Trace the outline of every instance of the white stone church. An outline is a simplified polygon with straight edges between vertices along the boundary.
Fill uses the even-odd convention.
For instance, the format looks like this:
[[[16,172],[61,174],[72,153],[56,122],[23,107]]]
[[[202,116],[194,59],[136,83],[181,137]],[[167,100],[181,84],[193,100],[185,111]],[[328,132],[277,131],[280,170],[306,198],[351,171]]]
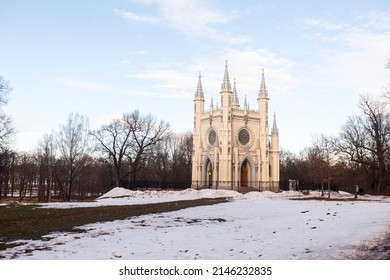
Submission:
[[[204,107],[205,102],[200,73],[194,100],[194,122],[192,168],[192,188],[198,189],[203,188],[221,189],[241,191],[255,189],[261,191],[267,190],[279,192],[279,134],[274,115],[271,133],[269,133],[268,116],[268,94],[263,71],[261,77],[260,88],[258,94],[258,110],[250,109],[245,97],[244,107],[240,107],[235,80],[232,88],[229,76],[227,61],[221,88],[221,107],[214,107],[212,98],[210,108],[207,112]]]

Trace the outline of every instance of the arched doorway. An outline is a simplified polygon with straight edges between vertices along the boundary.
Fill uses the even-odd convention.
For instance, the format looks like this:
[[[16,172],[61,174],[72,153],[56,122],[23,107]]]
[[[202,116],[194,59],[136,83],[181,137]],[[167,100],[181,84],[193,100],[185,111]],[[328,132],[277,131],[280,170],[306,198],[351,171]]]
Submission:
[[[210,160],[208,160],[207,165],[207,169],[206,167],[207,173],[207,177],[206,175],[207,181],[207,185],[210,189],[212,187],[213,177],[213,169],[212,164]]]
[[[249,165],[247,160],[245,160],[241,166],[241,175],[240,179],[241,183],[241,187],[248,187],[248,177],[249,169]]]

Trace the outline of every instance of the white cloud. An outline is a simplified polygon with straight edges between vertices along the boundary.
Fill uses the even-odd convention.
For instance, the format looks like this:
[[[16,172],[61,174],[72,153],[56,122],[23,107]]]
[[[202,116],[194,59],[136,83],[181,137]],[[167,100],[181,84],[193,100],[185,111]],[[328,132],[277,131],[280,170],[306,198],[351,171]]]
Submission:
[[[186,64],[174,63],[170,65],[147,65],[142,71],[128,75],[127,78],[144,80],[156,90],[152,95],[176,98],[185,98],[192,99],[197,86],[198,70],[202,72],[202,83],[207,103],[212,95],[216,101],[219,99],[220,86],[223,78],[225,62],[228,58],[229,71],[231,84],[236,77],[237,83],[237,89],[241,103],[243,103],[245,94],[253,100],[256,100],[260,85],[262,68],[264,68],[266,78],[266,82],[271,96],[285,96],[290,95],[294,88],[298,86],[300,82],[297,78],[292,75],[293,62],[277,54],[265,49],[253,49],[226,48],[219,50],[218,54],[196,58],[190,63]]]
[[[390,32],[377,32],[368,28],[346,26],[345,28],[335,30],[331,34],[323,35],[322,40],[328,44],[318,51],[321,52],[322,63],[320,71],[324,78],[327,77],[328,85],[348,88],[352,94],[360,94],[369,92],[373,94],[383,94],[383,88],[386,84],[388,79],[388,71],[383,67],[390,54]]]
[[[383,30],[385,31],[390,30],[390,15],[388,12],[377,10],[371,10],[371,11],[363,13],[356,13],[356,19],[361,20],[364,24],[367,27],[372,28],[375,30]]]
[[[196,87],[196,80],[190,74],[188,70],[183,67],[182,71],[178,70],[171,70],[169,66],[166,66],[164,69],[155,68],[134,74],[127,75],[128,79],[129,78],[144,80],[149,81],[157,92],[149,93],[151,92],[143,92],[142,95],[156,96],[174,98],[178,97],[181,98],[192,98],[194,91]],[[177,65],[175,65],[175,69],[177,69]],[[193,85],[193,91],[191,89]]]
[[[344,38],[345,43],[349,45],[349,51],[335,50],[328,59],[328,68],[325,70],[331,75],[332,79],[330,82],[340,85],[348,85],[357,94],[361,94],[365,92],[369,92],[373,94],[381,94],[388,78],[388,74],[384,66],[389,54],[390,38],[390,33],[386,35],[360,34],[355,33],[353,34],[346,34]],[[352,47],[355,41],[355,48]]]
[[[183,0],[185,1],[177,0],[170,0],[168,1],[158,1],[163,17],[170,26],[186,34],[191,35],[206,37],[213,40],[220,41],[239,42],[243,40],[243,38],[222,33],[217,29],[219,27],[225,24],[229,21],[228,17],[224,15],[219,11],[215,11],[210,8],[203,5],[199,1]]]
[[[132,12],[121,10],[116,10],[117,13],[124,19],[128,21],[135,21],[147,23],[158,23],[160,20],[158,18],[150,16],[144,15],[140,15]]]
[[[379,11],[366,11],[362,13],[353,12],[352,16],[355,20],[353,25],[321,19],[305,19],[301,21],[306,38],[314,38],[311,33],[321,34],[315,39],[321,42],[316,48],[312,50],[318,60],[305,62],[312,71],[310,74],[311,79],[310,84],[315,85],[323,84],[318,90],[324,90],[330,92],[341,92],[349,96],[367,93],[381,95],[389,79],[389,74],[384,65],[390,55],[390,32],[388,26],[390,26],[390,15]],[[311,30],[312,26],[316,28]]]
[[[234,44],[239,44],[247,42],[249,39],[245,36],[230,33],[223,30],[224,25],[230,22],[233,19],[225,14],[220,10],[214,9],[209,6],[205,5],[205,2],[190,0],[144,0],[143,3],[149,5],[157,5],[160,14],[157,17],[137,14],[132,12],[124,11],[117,11],[122,17],[128,20],[137,21],[148,23],[162,23],[187,35],[205,38],[212,40]]]
[[[108,91],[112,88],[110,86],[105,84],[94,82],[88,81],[84,81],[79,79],[73,78],[55,78],[54,80],[58,83],[64,86],[77,90],[97,91],[101,92],[102,91]]]
[[[315,18],[306,18],[302,20],[302,23],[307,27],[317,27],[323,29],[327,31],[332,31],[343,30],[350,27],[348,24],[341,23],[337,23],[327,20]]]
[[[300,81],[292,75],[292,68],[295,64],[290,60],[276,53],[266,49],[259,49],[225,48],[214,58],[205,58],[198,62],[197,68],[202,71],[204,77],[205,75],[204,90],[216,97],[219,92],[224,72],[224,60],[228,60],[229,73],[231,82],[236,78],[237,88],[239,99],[243,102],[245,95],[256,99],[260,86],[262,69],[264,69],[266,82],[269,92],[271,96],[286,96],[290,94],[294,88],[300,84]]]
[[[294,114],[290,115],[288,121],[296,124],[296,131],[290,131],[291,136],[302,127],[298,137],[306,136],[308,132],[313,133],[337,134],[340,128],[349,115],[357,114],[359,95],[364,94],[382,95],[390,77],[389,72],[383,67],[390,54],[390,31],[384,31],[378,32],[378,29],[369,28],[368,21],[371,16],[366,16],[365,20],[360,18],[361,24],[347,24],[320,19],[312,19],[304,21],[307,25],[302,26],[302,33],[307,43],[308,58],[303,57],[298,66],[303,81],[295,100],[303,104],[299,111],[311,117],[297,119],[293,122]],[[317,38],[314,34],[321,34]]]

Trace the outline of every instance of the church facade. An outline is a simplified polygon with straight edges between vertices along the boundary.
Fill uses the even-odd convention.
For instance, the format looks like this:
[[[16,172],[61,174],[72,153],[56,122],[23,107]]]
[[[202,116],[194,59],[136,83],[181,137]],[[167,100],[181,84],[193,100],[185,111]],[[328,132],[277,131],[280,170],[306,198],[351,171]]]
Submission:
[[[269,132],[268,117],[268,94],[263,71],[261,77],[260,87],[257,100],[257,110],[250,109],[246,99],[242,107],[240,107],[235,80],[232,87],[229,77],[228,66],[226,62],[224,75],[220,91],[221,101],[220,107],[214,107],[212,98],[209,111],[204,109],[205,101],[200,73],[194,100],[194,119],[192,165],[192,188],[198,189],[204,188],[234,190],[238,191],[253,190],[263,191],[267,190],[277,192],[279,191],[279,134],[274,114],[272,129]]]

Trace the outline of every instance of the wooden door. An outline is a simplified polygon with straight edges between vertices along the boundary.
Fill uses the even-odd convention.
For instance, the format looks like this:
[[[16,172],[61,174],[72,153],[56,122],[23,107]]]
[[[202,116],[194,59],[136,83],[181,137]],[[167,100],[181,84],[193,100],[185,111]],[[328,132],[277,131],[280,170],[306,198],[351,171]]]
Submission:
[[[210,187],[212,186],[213,176],[212,163],[209,161],[207,170],[208,174],[208,186]]]
[[[242,165],[241,168],[241,187],[248,187],[248,164],[246,160]]]

